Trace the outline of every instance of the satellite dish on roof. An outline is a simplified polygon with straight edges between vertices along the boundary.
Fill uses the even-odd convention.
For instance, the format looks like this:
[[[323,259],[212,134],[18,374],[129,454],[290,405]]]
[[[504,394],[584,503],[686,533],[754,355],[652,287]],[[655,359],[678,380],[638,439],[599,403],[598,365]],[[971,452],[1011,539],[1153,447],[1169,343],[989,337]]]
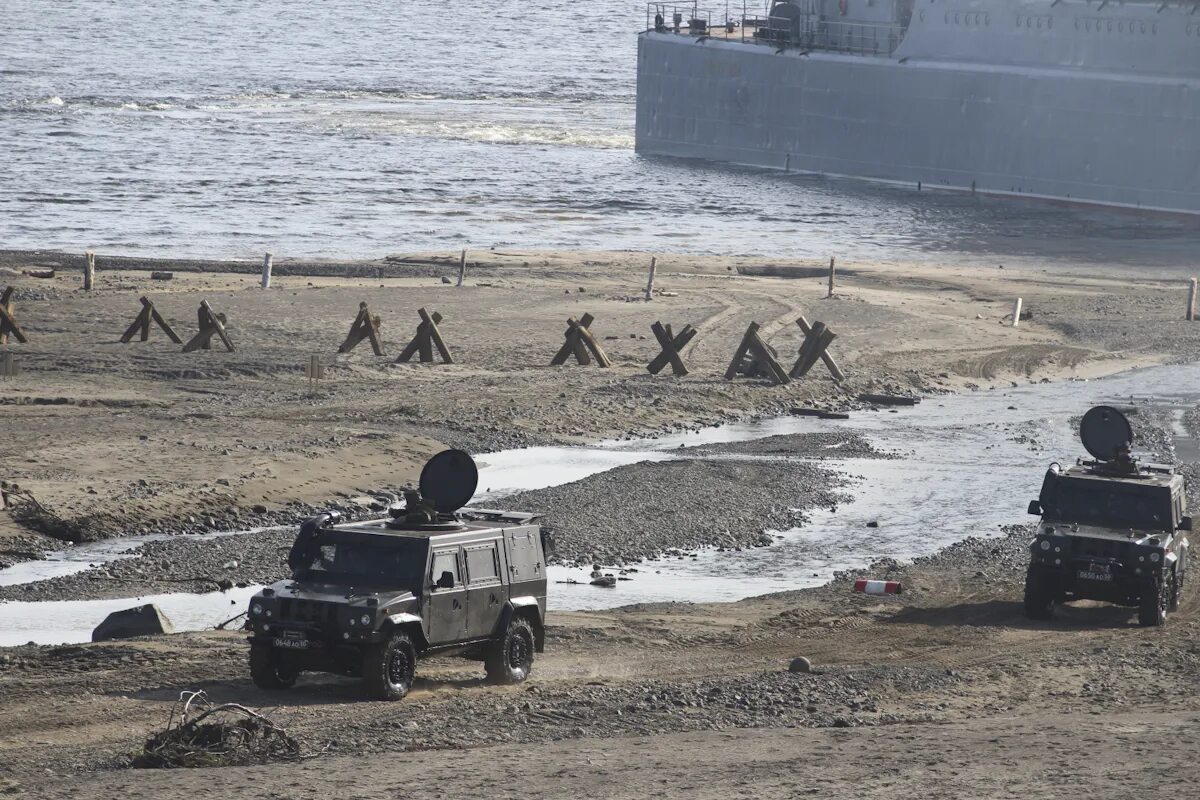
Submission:
[[[1110,406],[1097,406],[1089,410],[1084,416],[1080,425],[1080,438],[1086,450],[1095,458],[1102,461],[1115,461],[1127,456],[1133,441],[1133,433],[1131,425],[1125,415],[1117,409]]]
[[[439,453],[431,458],[424,467],[420,476],[419,489],[422,498],[430,504],[437,512],[447,514],[453,513],[468,503],[475,493],[478,483],[478,469],[470,455],[463,450],[451,449]]]

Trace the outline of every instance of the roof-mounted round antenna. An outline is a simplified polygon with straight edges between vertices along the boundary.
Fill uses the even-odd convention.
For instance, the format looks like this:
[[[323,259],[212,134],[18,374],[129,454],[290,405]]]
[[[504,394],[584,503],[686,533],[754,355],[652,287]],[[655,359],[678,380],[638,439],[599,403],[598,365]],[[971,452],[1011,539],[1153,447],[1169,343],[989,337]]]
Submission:
[[[1109,406],[1097,406],[1089,410],[1082,419],[1079,432],[1081,440],[1086,450],[1095,458],[1101,461],[1114,461],[1127,459],[1134,438],[1132,428],[1126,416],[1116,408]]]
[[[419,487],[421,497],[438,512],[444,514],[452,514],[469,502],[477,489],[478,481],[478,469],[472,457],[463,450],[451,449],[439,453],[431,458],[424,467],[420,476]]]

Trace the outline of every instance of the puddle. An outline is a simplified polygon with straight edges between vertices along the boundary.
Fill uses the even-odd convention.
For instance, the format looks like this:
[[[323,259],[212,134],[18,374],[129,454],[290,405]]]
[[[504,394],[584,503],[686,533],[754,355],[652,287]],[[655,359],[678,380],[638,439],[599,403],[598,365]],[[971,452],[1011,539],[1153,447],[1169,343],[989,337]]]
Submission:
[[[835,511],[814,510],[809,526],[784,532],[775,547],[722,552],[702,551],[695,558],[667,559],[635,565],[640,571],[610,590],[587,585],[587,569],[551,568],[550,609],[570,610],[662,601],[730,601],[760,594],[823,584],[838,570],[860,567],[884,556],[904,560],[928,554],[964,537],[999,535],[1000,526],[1027,521],[1026,504],[1037,495],[1045,468],[1051,461],[1072,461],[1083,452],[1070,421],[1092,405],[1105,402],[1173,410],[1177,453],[1184,460],[1200,459],[1200,448],[1182,427],[1182,411],[1200,402],[1200,392],[1180,391],[1179,386],[1200,386],[1200,364],[1149,368],[1097,380],[1033,385],[928,399],[914,408],[854,413],[849,421],[788,417],[635,441],[607,441],[586,447],[538,447],[482,455],[479,503],[510,492],[562,484],[625,464],[679,457],[695,445],[751,440],[781,434],[840,430],[858,431],[879,449],[903,453],[902,460],[832,459],[822,463],[854,476],[854,502]],[[158,602],[180,630],[206,628],[238,612],[253,588],[222,595],[171,594],[132,600],[25,603],[0,603],[0,645],[86,641],[92,628],[110,611],[147,601]],[[136,542],[127,540],[73,549],[60,557],[0,570],[0,584],[83,570],[91,563],[125,557]],[[571,579],[582,585],[553,583]]]
[[[190,594],[176,593],[95,601],[0,602],[0,646],[13,646],[33,642],[40,644],[58,644],[90,641],[91,631],[110,613],[146,603],[156,603],[178,631],[210,629],[242,612],[258,588],[250,587],[222,593]]]

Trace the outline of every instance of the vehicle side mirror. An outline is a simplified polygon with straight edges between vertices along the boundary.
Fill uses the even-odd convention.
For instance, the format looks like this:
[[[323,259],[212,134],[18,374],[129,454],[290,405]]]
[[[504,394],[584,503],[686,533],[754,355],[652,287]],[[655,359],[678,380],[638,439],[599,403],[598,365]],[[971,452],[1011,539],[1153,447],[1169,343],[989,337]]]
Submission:
[[[1039,501],[1035,500],[1031,501],[1028,507],[1028,513],[1032,515],[1036,515],[1040,516],[1042,513],[1042,509]]]
[[[1184,531],[1193,532],[1193,519],[1189,516],[1182,516],[1179,522],[1178,529]]]
[[[453,572],[449,571],[443,571],[437,581],[436,584],[438,588],[451,589],[455,587],[455,580]]]

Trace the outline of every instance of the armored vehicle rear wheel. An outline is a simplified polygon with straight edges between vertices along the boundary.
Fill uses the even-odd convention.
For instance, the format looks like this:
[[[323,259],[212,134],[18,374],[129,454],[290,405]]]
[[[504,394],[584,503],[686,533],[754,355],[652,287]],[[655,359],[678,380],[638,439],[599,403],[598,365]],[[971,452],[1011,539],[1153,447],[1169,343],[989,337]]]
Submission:
[[[529,675],[533,665],[535,645],[533,629],[528,620],[519,616],[514,616],[510,622],[504,636],[490,645],[485,658],[485,668],[488,679],[493,683],[512,684],[523,682]]]
[[[1144,588],[1140,599],[1138,617],[1140,625],[1149,627],[1160,626],[1165,623],[1171,605],[1174,592],[1174,574],[1165,570],[1159,580],[1150,580]]]
[[[1024,608],[1027,618],[1034,620],[1049,620],[1053,619],[1056,594],[1051,583],[1044,574],[1037,570],[1031,568],[1027,573],[1024,592]]]
[[[250,671],[252,680],[256,687],[265,690],[280,690],[290,688],[294,685],[298,673],[282,664],[279,656],[271,646],[262,644],[251,644],[250,651]]]
[[[362,671],[368,692],[371,697],[382,700],[398,700],[405,696],[411,688],[415,673],[416,663],[416,650],[408,634],[403,631],[396,631],[386,642],[369,647],[364,653]]]

